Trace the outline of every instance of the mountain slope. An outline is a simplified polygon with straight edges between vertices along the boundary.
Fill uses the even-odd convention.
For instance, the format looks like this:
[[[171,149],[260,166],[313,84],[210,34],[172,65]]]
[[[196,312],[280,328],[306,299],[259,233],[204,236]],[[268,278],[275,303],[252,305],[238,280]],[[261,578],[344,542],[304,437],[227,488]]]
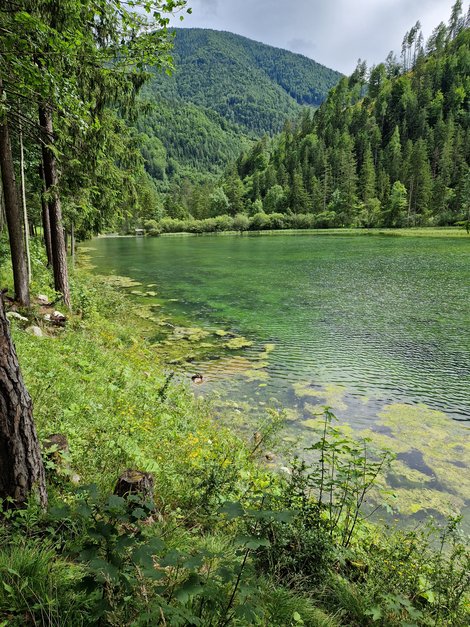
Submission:
[[[280,131],[286,118],[298,113],[300,105],[319,106],[329,91],[340,79],[341,74],[325,67],[306,57],[250,40],[235,34],[203,29],[176,29],[175,34],[174,60],[176,69],[172,77],[156,75],[150,87],[151,92],[162,90],[167,96],[214,110],[228,120],[238,124],[247,131],[258,135]]]
[[[240,212],[276,214],[276,221],[289,226],[296,214],[302,218],[293,221],[308,226],[386,226],[391,227],[449,225],[470,221],[470,30],[463,19],[455,27],[439,25],[425,47],[411,43],[400,64],[394,57],[366,72],[365,64],[360,64],[350,78],[342,78],[313,116],[304,114],[296,124],[287,125],[282,133],[270,143],[260,143],[241,155],[236,164],[220,184],[229,198],[228,212],[234,214]],[[264,223],[269,226],[274,219],[267,216]],[[209,203],[204,216],[212,215]]]
[[[143,90],[143,96],[153,104],[153,110],[139,122],[139,130],[149,136],[159,138],[165,148],[168,164],[163,179],[191,176],[199,178],[202,173],[221,171],[226,164],[236,156],[247,142],[247,138],[256,139],[265,134],[273,134],[281,130],[286,119],[296,117],[304,106],[318,106],[325,98],[330,88],[337,83],[342,75],[300,55],[268,46],[231,33],[200,29],[175,29],[174,61],[175,71],[171,77],[157,72]],[[147,168],[150,173],[157,170],[150,161]]]

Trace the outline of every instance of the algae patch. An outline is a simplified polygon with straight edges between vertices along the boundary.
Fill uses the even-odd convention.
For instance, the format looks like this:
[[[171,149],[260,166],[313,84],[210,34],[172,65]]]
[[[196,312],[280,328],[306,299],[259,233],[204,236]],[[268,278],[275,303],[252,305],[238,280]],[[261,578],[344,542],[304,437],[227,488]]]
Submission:
[[[227,348],[231,350],[236,350],[249,347],[253,345],[253,342],[243,337],[236,337],[228,340],[224,345]]]
[[[469,428],[452,420],[443,412],[434,410],[423,404],[415,406],[399,403],[386,405],[378,415],[378,424],[389,429],[390,433],[379,433],[373,430],[361,431],[375,444],[394,451],[399,457],[392,465],[388,480],[396,493],[398,506],[403,514],[412,515],[421,510],[434,510],[444,515],[463,509],[470,495],[470,473],[468,467],[470,457]]]
[[[346,410],[347,406],[344,401],[344,397],[346,393],[346,389],[344,386],[333,384],[327,384],[318,388],[314,388],[311,384],[303,382],[293,383],[293,389],[296,396],[301,399],[318,399],[318,409],[320,412],[320,407],[327,406],[334,410]]]

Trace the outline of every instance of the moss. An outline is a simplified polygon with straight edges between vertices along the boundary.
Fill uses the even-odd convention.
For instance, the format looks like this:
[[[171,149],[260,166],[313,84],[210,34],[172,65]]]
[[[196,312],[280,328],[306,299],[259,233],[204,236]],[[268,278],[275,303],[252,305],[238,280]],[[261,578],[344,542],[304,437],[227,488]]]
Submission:
[[[253,342],[246,339],[247,338],[241,337],[237,337],[235,338],[231,338],[223,345],[227,348],[231,350],[236,350],[252,346]]]
[[[142,284],[141,282],[134,280],[128,277],[123,276],[113,275],[107,279],[108,284],[114,287],[119,288],[135,288],[141,286]]]
[[[196,327],[185,327],[179,326],[174,328],[173,332],[172,339],[176,341],[183,339],[188,340],[192,342],[197,342],[202,340],[206,338],[210,335],[210,332],[204,329]]]
[[[417,489],[413,488],[408,489],[402,488],[397,491],[397,508],[401,515],[412,516],[420,512],[426,512],[430,513],[435,512],[445,516],[450,516],[455,515],[456,511],[460,511],[464,504],[464,500],[458,497],[434,490],[426,488],[421,488]]]
[[[265,360],[269,358],[270,354],[275,350],[275,344],[269,343],[271,344],[265,344],[262,351],[258,354],[257,358],[261,360]]]

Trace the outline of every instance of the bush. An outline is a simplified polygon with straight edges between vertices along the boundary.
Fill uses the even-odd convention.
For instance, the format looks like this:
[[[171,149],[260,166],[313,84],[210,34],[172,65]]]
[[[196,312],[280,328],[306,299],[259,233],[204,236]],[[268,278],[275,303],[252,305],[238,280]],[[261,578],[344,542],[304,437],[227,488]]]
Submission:
[[[337,214],[333,211],[323,211],[323,212],[313,215],[314,221],[313,221],[315,228],[329,228],[331,227],[340,226],[339,220]]]
[[[151,236],[154,237],[158,236],[161,232],[161,229],[159,223],[155,220],[146,220],[144,223],[144,228],[146,233]]]
[[[296,229],[309,229],[315,227],[315,220],[313,215],[309,214],[291,214],[289,218],[291,228]]]
[[[288,217],[284,214],[280,213],[273,213],[269,214],[270,226],[271,229],[275,230],[287,228],[288,221]]]
[[[242,231],[246,231],[248,230],[250,225],[250,221],[248,217],[244,214],[238,214],[234,217],[233,222],[233,229],[241,232]]]
[[[250,230],[261,230],[270,228],[270,218],[265,212],[259,212],[251,217],[249,226]]]

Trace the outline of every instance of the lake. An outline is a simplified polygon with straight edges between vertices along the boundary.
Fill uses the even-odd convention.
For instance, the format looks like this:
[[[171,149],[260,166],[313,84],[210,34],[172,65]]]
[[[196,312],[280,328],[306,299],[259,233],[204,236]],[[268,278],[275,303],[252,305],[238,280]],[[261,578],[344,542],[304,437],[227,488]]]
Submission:
[[[285,408],[287,438],[299,437],[308,444],[323,404],[330,406],[342,424],[348,423],[355,432],[371,438],[375,444],[392,449],[399,456],[388,479],[398,496],[402,513],[419,518],[430,512],[444,514],[457,510],[468,511],[470,492],[470,451],[468,439],[470,420],[470,238],[312,235],[132,238],[99,238],[88,245],[91,262],[99,273],[128,276],[142,283],[135,297],[140,303],[154,299],[159,311],[194,331],[162,335],[162,324],[155,326],[155,342],[167,345],[184,338],[191,350],[175,368],[190,382],[190,374],[201,373],[205,382],[196,390],[216,399],[215,405],[235,424],[245,423],[253,431],[269,407]],[[245,348],[227,347],[234,336],[244,338]]]

